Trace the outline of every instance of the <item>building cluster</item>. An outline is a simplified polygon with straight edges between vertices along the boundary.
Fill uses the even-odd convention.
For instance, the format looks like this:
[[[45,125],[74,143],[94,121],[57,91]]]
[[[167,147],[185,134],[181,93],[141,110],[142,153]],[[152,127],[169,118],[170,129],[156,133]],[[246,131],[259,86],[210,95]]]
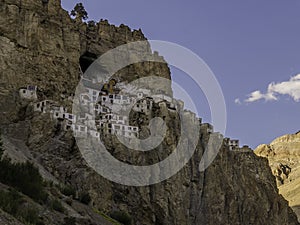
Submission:
[[[163,104],[170,110],[175,110],[178,108],[183,108],[183,101],[178,101],[169,96],[162,93],[157,93],[152,95],[150,89],[141,89],[137,90],[133,88],[122,88],[122,93],[120,93],[120,87],[127,87],[123,84],[119,84],[113,79],[106,83],[101,85],[91,80],[82,79],[82,83],[85,90],[79,95],[79,104],[87,109],[86,111],[90,112],[96,116],[92,119],[95,121],[94,128],[96,126],[101,133],[115,134],[130,138],[133,137],[138,137],[139,129],[137,126],[131,126],[129,123],[129,118],[121,113],[119,114],[116,112],[123,112],[130,108],[134,111],[145,114],[149,114],[152,110],[154,104],[158,103],[159,105]]]
[[[129,85],[122,83],[118,83],[114,80],[110,80],[109,82],[102,85],[92,80],[83,79],[82,82],[84,90],[79,97],[79,105],[84,108],[83,113],[77,116],[67,111],[67,109],[53,101],[49,100],[38,101],[36,86],[28,86],[19,90],[19,93],[21,98],[33,101],[33,111],[43,113],[49,113],[53,119],[61,120],[65,130],[72,130],[75,137],[86,137],[89,135],[99,140],[102,134],[114,134],[129,138],[139,137],[139,127],[130,125],[128,116],[116,113],[129,108],[136,112],[146,114],[150,114],[155,103],[161,107],[164,106],[170,111],[174,110],[183,111],[184,115],[192,119],[193,122],[198,122],[201,126],[201,131],[210,134],[214,132],[213,126],[208,123],[202,123],[201,118],[197,118],[194,112],[183,110],[184,104],[182,101],[174,99],[164,93],[152,93],[147,89],[139,89],[137,90]],[[239,140],[232,140],[225,137],[224,142],[230,150],[239,150]]]
[[[227,145],[231,151],[239,149],[239,140],[232,140],[229,138],[225,138],[225,145]]]

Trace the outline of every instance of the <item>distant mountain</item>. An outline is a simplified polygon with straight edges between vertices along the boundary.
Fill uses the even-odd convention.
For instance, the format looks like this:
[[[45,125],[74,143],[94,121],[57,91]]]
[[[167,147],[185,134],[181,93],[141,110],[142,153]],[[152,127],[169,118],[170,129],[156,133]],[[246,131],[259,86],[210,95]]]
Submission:
[[[300,132],[296,132],[298,133],[285,135],[277,138],[269,144],[265,144],[261,145],[256,148],[255,153],[259,156],[268,158],[269,164],[276,179],[280,194],[282,194],[289,202],[289,204],[298,216],[298,220],[300,220]]]

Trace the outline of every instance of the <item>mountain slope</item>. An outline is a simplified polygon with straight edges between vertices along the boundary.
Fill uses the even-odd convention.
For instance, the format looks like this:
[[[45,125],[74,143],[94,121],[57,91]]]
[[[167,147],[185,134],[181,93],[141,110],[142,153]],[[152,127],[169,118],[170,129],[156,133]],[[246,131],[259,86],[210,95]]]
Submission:
[[[276,177],[277,185],[281,194],[289,201],[289,203],[300,219],[300,132],[296,132],[298,133],[285,135],[277,138],[269,144],[267,146],[266,144],[258,146],[255,152],[257,155],[268,158],[269,164],[275,177]]]

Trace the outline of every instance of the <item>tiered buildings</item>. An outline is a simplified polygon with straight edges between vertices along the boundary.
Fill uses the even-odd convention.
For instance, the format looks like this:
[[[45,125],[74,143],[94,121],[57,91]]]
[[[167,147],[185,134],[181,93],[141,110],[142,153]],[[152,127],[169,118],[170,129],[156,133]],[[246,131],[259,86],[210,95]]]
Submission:
[[[110,80],[108,83],[101,85],[92,80],[82,79],[82,83],[85,90],[79,97],[79,101],[80,107],[84,109],[80,115],[75,115],[67,111],[65,107],[59,105],[55,102],[50,100],[45,100],[37,102],[37,86],[28,86],[19,90],[20,97],[27,100],[36,101],[33,105],[33,111],[44,113],[49,113],[53,119],[61,120],[65,130],[72,130],[75,137],[86,137],[89,135],[100,141],[101,134],[119,135],[128,138],[139,137],[139,128],[136,126],[130,126],[128,117],[117,113],[130,107],[133,111],[146,114],[150,113],[154,104],[162,105],[172,111],[178,110],[183,111],[184,115],[190,117],[194,122],[198,122],[201,126],[201,131],[210,134],[214,132],[212,125],[207,123],[201,124],[201,118],[196,117],[195,113],[187,110],[183,110],[184,106],[183,102],[175,99],[163,93],[152,93],[147,89],[137,89],[129,86],[129,88],[123,83],[118,83],[114,80]],[[224,143],[228,146],[230,150],[234,150],[239,149],[239,141],[225,138]],[[122,88],[122,93],[119,92]]]

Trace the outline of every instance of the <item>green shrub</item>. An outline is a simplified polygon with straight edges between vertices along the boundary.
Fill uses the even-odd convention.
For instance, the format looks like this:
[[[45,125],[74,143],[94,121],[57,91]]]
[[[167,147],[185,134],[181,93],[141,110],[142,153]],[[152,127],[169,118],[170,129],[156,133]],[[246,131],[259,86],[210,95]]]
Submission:
[[[64,186],[60,188],[61,193],[65,195],[71,197],[72,195],[73,199],[76,195],[76,191],[73,187],[66,185],[68,186]]]
[[[80,194],[80,195],[79,199],[81,203],[88,205],[91,201],[91,197],[90,197],[89,193],[84,193]]]
[[[18,219],[26,224],[32,224],[37,225],[42,223],[39,218],[38,214],[38,210],[36,208],[26,205],[24,208],[24,202],[25,202],[21,195],[15,190],[8,191],[8,192],[0,190],[0,208],[4,211],[14,216]]]
[[[65,217],[64,220],[64,225],[76,225],[76,219],[73,217]]]
[[[27,224],[38,224],[38,223],[40,224],[38,213],[38,210],[34,208],[25,208],[21,210],[17,213],[20,214],[16,217],[20,217],[22,221],[26,223]]]
[[[4,211],[8,213],[13,215],[16,211],[17,212],[19,207],[22,202],[22,196],[15,190],[14,190],[7,192],[0,190],[0,208]]]
[[[1,131],[0,134],[0,160],[1,160],[4,152],[3,143],[1,135]]]
[[[132,223],[132,217],[131,219],[130,215],[123,211],[113,211],[110,215],[110,217],[116,220],[125,225],[131,225]]]
[[[52,209],[56,211],[61,212],[63,213],[65,210],[65,209],[59,200],[56,199],[52,201],[51,205]]]
[[[13,187],[32,198],[34,200],[40,202],[45,202],[48,196],[44,189],[44,185],[43,180],[37,168],[33,164],[29,162],[23,163],[12,163],[10,159],[5,156],[0,162],[0,182],[4,183]]]

